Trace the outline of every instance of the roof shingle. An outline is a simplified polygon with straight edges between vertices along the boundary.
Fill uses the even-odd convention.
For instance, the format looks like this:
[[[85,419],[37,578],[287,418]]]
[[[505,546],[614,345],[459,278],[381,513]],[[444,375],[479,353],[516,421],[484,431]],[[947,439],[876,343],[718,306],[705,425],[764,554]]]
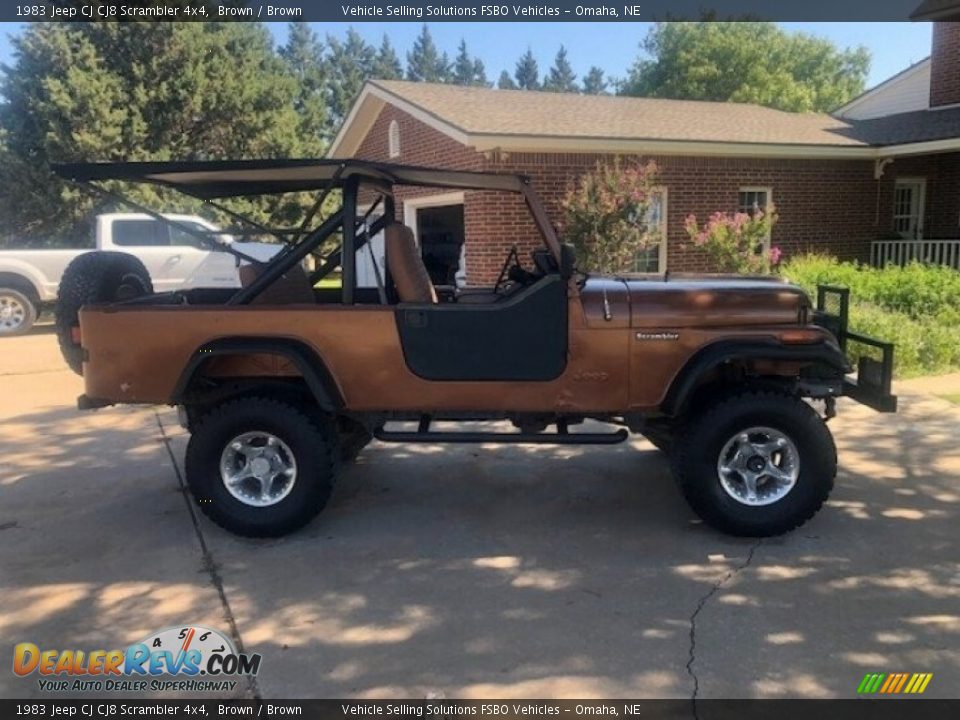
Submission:
[[[851,147],[867,147],[960,137],[960,108],[919,111],[866,120],[847,120],[820,113],[793,113],[751,104],[504,90],[440,84],[378,80],[371,83],[391,95],[410,104],[469,135],[531,136],[539,138],[643,140]]]

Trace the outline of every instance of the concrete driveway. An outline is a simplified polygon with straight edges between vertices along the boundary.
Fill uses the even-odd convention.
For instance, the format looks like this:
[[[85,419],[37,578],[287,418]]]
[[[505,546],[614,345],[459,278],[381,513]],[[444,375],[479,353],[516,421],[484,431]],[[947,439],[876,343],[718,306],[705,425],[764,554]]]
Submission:
[[[663,456],[642,439],[611,448],[371,446],[346,470],[326,512],[305,530],[284,540],[248,541],[229,535],[194,513],[182,490],[182,460],[186,439],[170,409],[113,408],[81,414],[72,407],[82,383],[60,361],[53,335],[42,329],[34,335],[0,341],[0,654],[27,640],[46,647],[95,649],[122,646],[164,627],[194,622],[225,630],[265,658],[256,684],[235,692],[269,697],[418,697],[441,692],[448,698],[560,697],[852,697],[866,672],[933,672],[926,696],[960,697],[960,408],[926,395],[905,395],[899,415],[885,417],[844,401],[833,427],[842,465],[832,500],[814,520],[790,536],[758,542],[724,537],[698,523],[674,487]],[[0,697],[40,696],[36,683],[0,670]]]

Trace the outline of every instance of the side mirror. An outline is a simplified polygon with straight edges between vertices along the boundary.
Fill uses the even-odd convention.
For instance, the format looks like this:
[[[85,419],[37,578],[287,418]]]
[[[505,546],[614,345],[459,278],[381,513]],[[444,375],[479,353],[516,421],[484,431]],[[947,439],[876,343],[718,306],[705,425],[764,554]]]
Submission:
[[[576,257],[574,246],[568,243],[563,243],[560,247],[561,250],[559,267],[561,277],[566,280],[572,277],[575,271]]]

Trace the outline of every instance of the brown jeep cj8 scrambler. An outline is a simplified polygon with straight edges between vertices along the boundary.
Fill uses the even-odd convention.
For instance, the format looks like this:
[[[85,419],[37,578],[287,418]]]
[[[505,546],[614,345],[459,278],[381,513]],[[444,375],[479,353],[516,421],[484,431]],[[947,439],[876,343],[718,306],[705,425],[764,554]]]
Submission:
[[[283,160],[66,165],[55,168],[60,175],[159,219],[207,244],[236,254],[244,287],[155,293],[140,261],[119,252],[81,255],[64,275],[58,309],[58,331],[66,359],[86,380],[81,409],[128,402],[178,405],[191,436],[186,455],[187,482],[203,513],[230,531],[255,537],[285,534],[309,522],[326,504],[340,462],[354,458],[373,437],[386,442],[614,444],[638,432],[671,456],[673,472],[691,506],[707,523],[730,534],[759,536],[786,532],[808,520],[829,496],[836,470],[836,449],[823,418],[833,416],[836,397],[846,394],[880,411],[895,411],[896,399],[890,393],[892,346],[847,332],[845,290],[821,287],[816,310],[801,289],[776,280],[738,277],[588,276],[574,269],[572,247],[562,244],[526,177],[427,169],[345,160]],[[517,194],[523,198],[544,241],[526,267],[512,250],[494,288],[433,287],[411,230],[396,222],[395,185]],[[265,264],[218,241],[214,232],[168,220],[104,188],[101,181],[151,182],[201,199],[252,228],[247,234],[273,233],[288,245]],[[270,230],[222,207],[220,198],[315,191],[318,199],[298,230]],[[373,260],[378,287],[357,287],[357,262],[382,232],[386,267]],[[883,359],[861,358],[856,379],[844,354],[847,340],[873,347]],[[502,420],[484,432],[442,429],[438,422]],[[339,209],[309,227],[333,189],[340,192]],[[606,432],[571,430],[588,418],[607,424]],[[317,287],[338,267],[342,272],[342,287]],[[337,234],[338,248],[320,257],[319,248]],[[303,261],[315,253],[315,270]]]

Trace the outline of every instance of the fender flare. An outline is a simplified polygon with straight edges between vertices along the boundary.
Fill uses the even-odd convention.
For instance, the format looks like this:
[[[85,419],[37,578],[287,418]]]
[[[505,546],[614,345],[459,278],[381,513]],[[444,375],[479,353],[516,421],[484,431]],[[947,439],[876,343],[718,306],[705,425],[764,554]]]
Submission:
[[[49,301],[43,297],[45,292],[40,275],[24,263],[22,269],[11,261],[5,261],[0,267],[0,286],[23,292],[36,304],[40,304]]]
[[[669,416],[675,416],[684,407],[705,374],[732,360],[764,359],[783,361],[795,361],[824,364],[836,371],[839,378],[850,370],[850,365],[838,345],[826,340],[811,344],[786,345],[773,338],[715,342],[699,349],[684,365],[673,379],[661,405],[662,411]]]
[[[315,350],[302,341],[286,338],[256,337],[233,337],[218,339],[204,344],[195,350],[175,385],[171,399],[171,404],[181,404],[192,381],[200,368],[211,359],[219,356],[257,354],[279,355],[291,361],[300,373],[321,409],[328,412],[336,412],[344,407],[344,401],[339,388],[326,365]]]

